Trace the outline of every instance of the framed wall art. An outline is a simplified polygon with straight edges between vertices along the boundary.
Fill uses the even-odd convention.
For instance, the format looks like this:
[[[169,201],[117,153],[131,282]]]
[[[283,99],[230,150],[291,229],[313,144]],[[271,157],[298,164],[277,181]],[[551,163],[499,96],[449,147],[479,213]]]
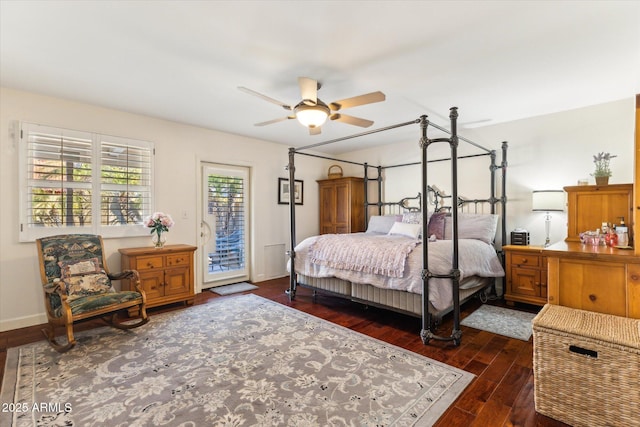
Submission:
[[[278,178],[278,204],[288,205],[290,196],[289,183],[289,178]],[[296,205],[303,205],[303,180],[294,180],[294,201]]]

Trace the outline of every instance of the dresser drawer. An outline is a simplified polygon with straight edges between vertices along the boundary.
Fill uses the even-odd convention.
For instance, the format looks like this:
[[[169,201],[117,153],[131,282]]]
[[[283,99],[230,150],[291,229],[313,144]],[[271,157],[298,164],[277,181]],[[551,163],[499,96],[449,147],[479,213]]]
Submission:
[[[160,255],[156,256],[147,256],[139,257],[135,258],[135,262],[133,268],[140,271],[151,269],[163,268],[164,265],[163,260],[164,257]]]
[[[521,267],[525,266],[536,267],[540,267],[540,256],[537,254],[521,253],[517,252],[513,252],[511,255],[511,265],[517,265]]]
[[[184,253],[174,254],[166,256],[166,264],[168,267],[177,266],[184,266],[190,264],[190,257],[192,257],[192,253],[188,253]]]

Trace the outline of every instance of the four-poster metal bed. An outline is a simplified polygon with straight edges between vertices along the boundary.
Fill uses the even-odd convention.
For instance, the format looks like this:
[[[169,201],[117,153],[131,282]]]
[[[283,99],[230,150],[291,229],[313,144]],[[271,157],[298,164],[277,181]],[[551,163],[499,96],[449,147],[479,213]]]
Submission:
[[[453,341],[454,345],[459,345],[461,340],[460,319],[460,286],[461,272],[459,267],[458,226],[458,209],[467,204],[489,204],[491,214],[496,214],[496,205],[501,205],[500,232],[503,245],[506,240],[506,230],[505,217],[507,200],[506,196],[507,142],[502,142],[502,161],[500,165],[496,165],[496,151],[485,148],[457,134],[457,107],[451,107],[449,116],[451,124],[450,131],[430,122],[425,115],[415,120],[302,147],[289,149],[289,162],[287,167],[289,175],[290,200],[294,200],[295,164],[295,154],[304,155],[358,165],[364,167],[365,204],[364,215],[368,217],[370,207],[378,207],[378,213],[382,215],[383,207],[396,205],[403,209],[412,210],[408,205],[409,200],[416,198],[419,202],[419,209],[423,214],[421,220],[422,232],[422,269],[421,274],[422,286],[420,310],[408,311],[395,309],[413,315],[420,315],[422,319],[422,329],[419,335],[425,345],[431,340]],[[310,149],[346,140],[415,124],[419,125],[421,132],[420,142],[421,162],[382,167],[342,160],[303,152]],[[453,206],[450,207],[452,242],[450,273],[438,274],[429,269],[428,219],[427,210],[430,194],[435,197],[435,211],[443,208],[439,203],[446,198],[450,198]],[[490,155],[490,197],[486,199],[465,199],[458,196],[458,159]],[[422,177],[421,193],[415,198],[405,198],[398,202],[382,202],[382,169],[412,165],[421,165]],[[452,307],[439,313],[439,317],[445,313],[453,311],[454,322],[450,337],[441,336],[434,334],[433,308],[429,301],[429,287],[431,279],[450,279],[452,283],[453,301]],[[428,185],[428,164],[442,161],[451,161],[451,196],[445,196],[436,189]],[[290,249],[287,253],[289,257],[290,283],[287,292],[290,300],[294,300],[298,284],[296,268],[296,233],[295,204],[290,203]],[[428,148],[435,143],[447,143],[450,148],[450,158],[429,160],[428,155]],[[458,146],[460,139],[481,150],[482,154],[458,156]],[[368,183],[371,179],[378,182],[377,202],[369,202]],[[428,138],[427,131],[429,126],[449,134],[448,138]],[[395,310],[394,308],[353,295],[352,300]],[[501,193],[499,198],[496,194],[496,173],[501,170]],[[368,171],[370,167],[377,169],[377,177],[369,178]],[[466,292],[464,301],[479,292],[474,287],[472,293]],[[487,285],[482,285],[480,290],[486,289]],[[349,297],[345,292],[339,295]],[[499,250],[500,261],[504,264]],[[490,284],[495,286],[495,278]]]

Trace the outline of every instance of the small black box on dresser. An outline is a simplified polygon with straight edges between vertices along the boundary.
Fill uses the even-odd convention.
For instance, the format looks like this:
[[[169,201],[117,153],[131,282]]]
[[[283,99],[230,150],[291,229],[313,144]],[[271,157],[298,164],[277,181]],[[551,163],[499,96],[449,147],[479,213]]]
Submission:
[[[515,230],[511,232],[511,245],[526,246],[530,244],[529,233],[525,230]]]

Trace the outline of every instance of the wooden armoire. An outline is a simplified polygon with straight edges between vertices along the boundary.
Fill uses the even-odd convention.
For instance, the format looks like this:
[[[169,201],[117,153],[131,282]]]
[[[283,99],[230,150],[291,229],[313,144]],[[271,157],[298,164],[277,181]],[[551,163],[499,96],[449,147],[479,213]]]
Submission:
[[[364,204],[364,182],[363,178],[351,177],[344,177],[332,179],[318,180],[319,190],[319,226],[320,234],[337,234],[359,232],[365,231]]]

